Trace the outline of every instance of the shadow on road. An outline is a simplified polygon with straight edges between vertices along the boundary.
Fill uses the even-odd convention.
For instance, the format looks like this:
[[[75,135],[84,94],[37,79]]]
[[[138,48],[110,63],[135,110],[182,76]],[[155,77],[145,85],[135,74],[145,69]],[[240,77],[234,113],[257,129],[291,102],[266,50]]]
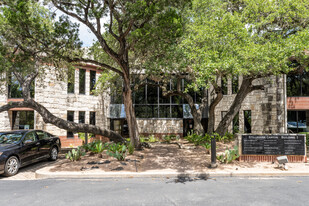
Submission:
[[[190,177],[190,176],[191,175],[183,173],[185,174],[181,174],[177,176],[178,177],[166,182],[167,183],[181,183],[186,184],[184,183],[189,182],[202,181],[200,180],[207,181],[209,178],[210,180],[209,175],[210,174],[202,173],[194,177]]]

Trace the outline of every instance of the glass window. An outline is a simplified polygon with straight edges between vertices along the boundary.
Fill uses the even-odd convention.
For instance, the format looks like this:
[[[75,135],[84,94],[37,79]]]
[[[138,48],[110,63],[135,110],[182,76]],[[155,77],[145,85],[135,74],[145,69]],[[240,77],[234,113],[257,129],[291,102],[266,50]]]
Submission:
[[[79,111],[79,123],[85,123],[85,111]]]
[[[183,106],[181,105],[172,105],[171,107],[172,111],[171,116],[173,118],[183,118]]]
[[[74,121],[74,111],[67,111],[67,121],[75,122]],[[67,138],[74,138],[74,136],[73,132],[69,131],[67,131]]]
[[[291,96],[289,97],[296,96],[309,96],[309,72],[304,71],[302,74],[291,74],[287,75],[287,96]]]
[[[95,125],[96,123],[96,112],[90,112],[90,118],[89,122],[91,125]]]
[[[45,139],[49,139],[50,136],[45,132],[41,131],[36,131],[37,137],[38,135],[39,140]]]
[[[96,71],[91,70],[90,73],[90,95],[93,95],[94,92],[92,91],[95,90],[96,78]]]
[[[21,88],[20,84],[14,75],[12,74],[13,75],[9,76],[8,91],[8,97],[11,98],[23,98],[22,90],[22,86]],[[35,82],[33,81],[30,86],[30,97],[33,98],[34,98],[35,90]]]
[[[154,81],[150,80],[147,79],[147,92],[146,90],[147,98],[147,103],[150,104],[157,104],[158,102],[158,86],[155,86],[158,84]]]
[[[171,117],[170,113],[171,115],[171,106],[169,105],[160,105],[159,108],[159,118],[169,118]]]
[[[228,81],[227,77],[221,77],[221,87],[223,95],[227,95],[228,93]]]
[[[68,93],[74,93],[75,81],[75,69],[69,69],[68,74]]]
[[[34,129],[34,111],[18,111],[19,117],[19,129]]]
[[[148,118],[150,117],[149,113],[150,115],[150,110],[149,106],[141,105],[136,105],[135,108],[135,114],[137,118]]]
[[[235,76],[233,76],[232,79],[232,94],[236,94],[237,93],[239,88],[238,89],[239,85],[239,79],[237,75]]]
[[[85,82],[86,70],[84,69],[79,69],[79,94],[85,94]]]
[[[251,133],[251,110],[244,110],[244,132],[247,133]]]
[[[233,121],[233,129],[232,127],[233,131],[233,134],[238,133],[239,133],[239,112],[234,116]]]
[[[300,132],[307,132],[306,115],[306,111],[288,111],[287,121],[287,127],[290,133],[291,132],[297,133]]]
[[[28,140],[32,140],[30,141],[35,142],[36,140],[36,136],[34,131],[27,133],[24,138],[22,142],[24,143]]]
[[[136,91],[135,89],[135,96],[134,94],[135,104],[145,104],[146,102],[146,82],[142,82],[137,78],[136,77],[135,82],[138,86],[139,85],[137,89]],[[144,81],[146,81],[145,79]]]

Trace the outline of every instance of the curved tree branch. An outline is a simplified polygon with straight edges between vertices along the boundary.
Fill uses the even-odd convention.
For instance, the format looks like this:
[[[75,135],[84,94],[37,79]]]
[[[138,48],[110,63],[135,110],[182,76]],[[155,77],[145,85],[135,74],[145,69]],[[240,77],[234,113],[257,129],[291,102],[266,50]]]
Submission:
[[[5,105],[0,107],[0,113],[6,111],[7,111],[13,108],[22,108],[24,107],[33,109],[39,113],[42,117],[45,123],[49,123],[54,125],[62,129],[68,130],[69,131],[91,133],[101,135],[107,137],[111,140],[117,142],[124,142],[124,140],[119,134],[107,129],[103,129],[95,125],[83,124],[67,121],[55,116],[50,112],[42,105],[31,99],[28,99],[28,100],[20,102],[9,102],[9,103]]]

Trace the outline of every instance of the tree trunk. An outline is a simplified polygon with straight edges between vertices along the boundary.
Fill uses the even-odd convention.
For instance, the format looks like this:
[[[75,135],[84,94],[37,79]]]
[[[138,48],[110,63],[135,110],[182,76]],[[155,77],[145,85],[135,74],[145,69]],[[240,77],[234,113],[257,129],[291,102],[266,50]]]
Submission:
[[[209,107],[209,111],[208,128],[207,133],[210,134],[212,134],[214,132],[215,122],[215,110],[217,105],[219,104],[223,97],[223,95],[220,89],[218,93],[217,91],[217,95],[216,97],[211,103]]]
[[[141,149],[141,144],[140,144],[138,128],[134,110],[133,106],[132,97],[132,91],[130,87],[130,80],[129,75],[124,75],[124,79],[123,77],[124,83],[123,96],[127,122],[128,124],[130,140],[131,140],[131,144],[137,149]]]
[[[117,142],[124,142],[124,139],[118,134],[110,130],[101,128],[93,125],[85,124],[81,124],[73,122],[67,121],[57,117],[51,113],[42,105],[31,99],[30,99],[20,102],[9,102],[9,103],[5,105],[0,107],[0,113],[8,110],[14,108],[21,108],[25,107],[33,109],[39,113],[42,117],[44,122],[46,123],[50,123],[62,129],[69,130],[67,131],[81,132],[86,133],[84,132],[91,133],[101,135],[107,137],[111,140]]]
[[[260,90],[264,88],[263,85],[252,85],[253,78],[244,77],[240,88],[234,100],[227,113],[221,121],[218,126],[216,130],[217,133],[222,136],[227,132],[228,128],[236,114],[239,112],[241,105],[247,95],[251,92],[255,90]]]

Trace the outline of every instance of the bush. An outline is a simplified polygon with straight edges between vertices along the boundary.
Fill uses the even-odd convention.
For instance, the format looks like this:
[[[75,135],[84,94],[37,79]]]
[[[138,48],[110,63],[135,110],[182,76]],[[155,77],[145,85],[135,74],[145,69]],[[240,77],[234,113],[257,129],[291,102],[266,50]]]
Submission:
[[[89,143],[82,146],[86,151],[90,151],[94,153],[99,153],[97,152],[98,150],[97,144],[98,145],[102,144],[103,147],[103,145],[102,141],[98,140],[96,140],[94,141]]]
[[[133,145],[130,143],[129,145],[128,143],[127,150],[128,148],[128,152],[131,156],[133,154],[135,149]]]
[[[221,155],[217,156],[218,161],[220,161],[222,163],[230,163],[239,157],[239,153],[237,145],[236,147],[235,145],[234,149],[229,149],[225,150],[225,153]]]
[[[112,143],[111,145],[110,143],[107,149],[107,155],[112,156],[110,157],[115,157],[117,160],[122,161],[125,159],[127,151],[127,148],[125,144],[116,143],[118,144]]]
[[[218,135],[217,133],[213,133],[212,135],[208,134],[205,134],[204,136],[196,134],[192,132],[191,132],[184,138],[186,139],[190,142],[197,146],[200,145],[202,146],[207,143],[211,144],[211,137],[212,139],[214,135],[216,139],[216,141],[220,142],[224,141],[225,142],[229,142],[233,140],[234,139],[234,135],[230,133],[227,133],[223,136]]]
[[[83,149],[79,147],[75,150],[76,149],[72,149],[72,151],[70,151],[66,154],[66,158],[72,161],[76,161],[80,160],[81,156],[84,156],[85,154],[85,152],[81,150]]]

